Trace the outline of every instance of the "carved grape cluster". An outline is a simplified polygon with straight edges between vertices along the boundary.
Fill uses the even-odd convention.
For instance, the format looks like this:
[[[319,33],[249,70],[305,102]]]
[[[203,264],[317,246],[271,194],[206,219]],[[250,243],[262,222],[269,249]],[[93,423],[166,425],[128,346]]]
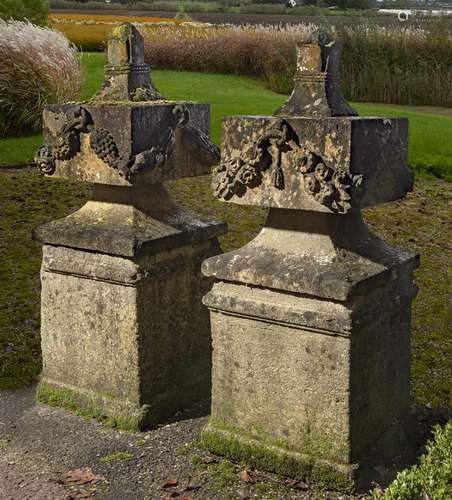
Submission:
[[[79,136],[77,132],[71,130],[68,132],[57,137],[53,146],[53,154],[56,160],[69,160],[73,158],[80,150],[80,141]]]
[[[90,144],[93,150],[99,158],[110,166],[114,166],[117,161],[119,154],[118,148],[115,141],[113,137],[109,131],[103,128],[97,128],[93,130],[90,136]]]

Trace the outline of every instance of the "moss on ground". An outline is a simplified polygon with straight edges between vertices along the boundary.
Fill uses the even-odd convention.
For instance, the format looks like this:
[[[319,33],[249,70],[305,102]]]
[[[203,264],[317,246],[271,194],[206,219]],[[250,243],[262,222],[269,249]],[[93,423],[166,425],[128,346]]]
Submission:
[[[21,172],[0,173],[0,311],[0,389],[15,388],[27,385],[35,380],[41,369],[39,327],[40,299],[39,271],[41,256],[40,244],[31,240],[31,230],[39,224],[66,215],[83,204],[90,191],[90,185],[40,177],[37,173]],[[450,244],[451,197],[450,184],[443,181],[416,181],[415,190],[404,200],[383,205],[365,211],[365,217],[372,229],[391,244],[414,250],[421,254],[421,265],[415,277],[420,290],[413,307],[413,334],[412,371],[413,393],[418,404],[449,407],[452,403],[451,383],[452,379],[452,340],[449,333],[452,316],[449,296],[451,287],[450,266],[451,249]],[[209,176],[168,183],[176,201],[207,219],[228,221],[229,233],[220,240],[224,251],[241,246],[255,236],[265,220],[266,210],[256,207],[249,207],[219,202],[212,198]]]

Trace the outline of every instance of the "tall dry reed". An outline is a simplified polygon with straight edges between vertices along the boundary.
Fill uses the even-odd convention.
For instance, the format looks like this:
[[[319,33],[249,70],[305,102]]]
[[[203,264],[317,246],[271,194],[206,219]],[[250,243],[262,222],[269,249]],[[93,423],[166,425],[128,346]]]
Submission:
[[[438,22],[437,29],[426,31],[418,29],[399,27],[385,28],[367,25],[343,28],[337,36],[344,41],[342,68],[344,94],[351,100],[400,104],[443,106],[452,106],[452,33]],[[146,58],[155,67],[188,70],[245,74],[263,77],[270,88],[281,93],[289,93],[292,87],[292,78],[295,68],[295,43],[306,39],[314,29],[315,25],[300,25],[271,27],[258,25],[241,27],[223,26],[185,28],[165,27],[143,30],[146,40]]]
[[[82,79],[81,64],[76,50],[61,33],[45,28],[38,27],[26,22],[15,21],[7,22],[0,20],[0,137],[36,131],[40,129],[42,112],[45,104],[76,100],[80,95]]]

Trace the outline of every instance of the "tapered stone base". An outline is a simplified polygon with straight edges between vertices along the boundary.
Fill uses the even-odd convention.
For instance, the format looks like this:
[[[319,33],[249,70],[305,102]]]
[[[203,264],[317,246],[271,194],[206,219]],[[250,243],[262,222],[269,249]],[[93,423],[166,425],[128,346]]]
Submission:
[[[416,256],[392,249],[369,233],[358,215],[342,217],[318,215],[315,235],[304,230],[312,223],[285,210],[271,212],[266,228],[248,245],[236,251],[209,259],[203,263],[204,274],[218,278],[214,287],[203,299],[210,310],[213,344],[212,419],[205,432],[205,441],[212,451],[250,462],[260,467],[301,478],[312,476],[318,480],[321,469],[324,476],[347,485],[359,485],[367,479],[375,479],[369,471],[371,464],[385,464],[406,452],[410,401],[410,303],[416,291],[411,279],[412,270],[417,264]]]
[[[202,297],[213,283],[202,276],[200,269],[202,260],[220,252],[217,236],[226,230],[223,224],[202,222],[171,204],[161,202],[167,198],[165,192],[156,188],[148,194],[126,188],[115,188],[116,202],[104,201],[99,194],[73,215],[40,228],[39,237],[52,243],[43,246],[41,327],[43,368],[38,396],[40,400],[85,413],[107,418],[119,426],[134,430],[146,428],[210,395],[211,351],[209,313],[202,304]]]

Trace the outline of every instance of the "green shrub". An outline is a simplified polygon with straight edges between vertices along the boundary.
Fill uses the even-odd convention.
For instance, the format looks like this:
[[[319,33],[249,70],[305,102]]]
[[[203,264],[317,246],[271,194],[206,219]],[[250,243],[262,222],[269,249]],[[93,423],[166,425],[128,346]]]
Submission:
[[[38,25],[45,26],[47,23],[49,8],[48,0],[0,0],[0,19],[8,20],[10,19],[23,21],[27,20],[33,24]]]
[[[383,492],[375,489],[372,493],[372,500],[408,500],[423,499],[436,500],[448,500],[451,498],[452,486],[452,419],[443,427],[438,425],[435,427],[433,440],[428,442],[426,449],[426,454],[422,455],[418,464],[399,473],[393,483]]]

